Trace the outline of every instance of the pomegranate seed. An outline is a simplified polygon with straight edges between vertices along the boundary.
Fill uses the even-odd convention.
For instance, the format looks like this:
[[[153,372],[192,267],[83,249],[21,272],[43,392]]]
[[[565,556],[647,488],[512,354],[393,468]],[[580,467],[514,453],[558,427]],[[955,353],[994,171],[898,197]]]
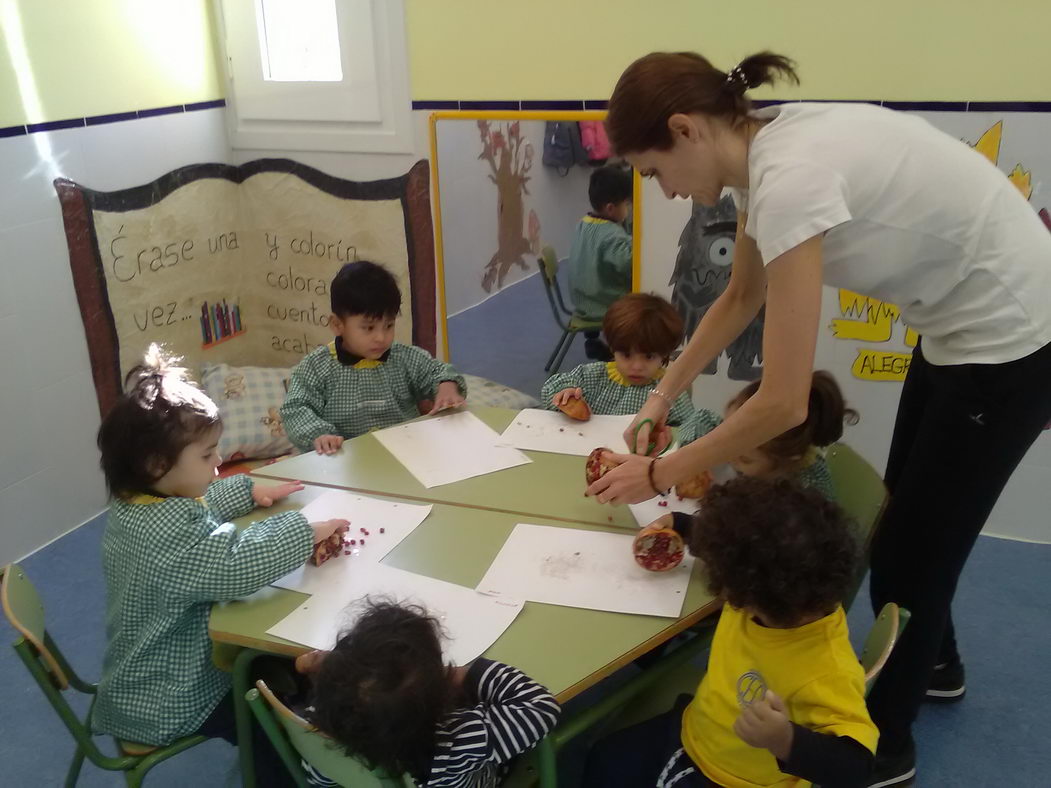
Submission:
[[[351,539],[350,542],[351,545],[356,545],[357,541],[355,539]]]
[[[365,541],[363,540],[361,540],[361,545],[362,547],[365,546]]]
[[[667,501],[663,500],[662,500],[658,502],[658,505],[664,507],[668,506],[668,505]]]
[[[385,528],[381,527],[380,530],[380,534],[385,533]]]

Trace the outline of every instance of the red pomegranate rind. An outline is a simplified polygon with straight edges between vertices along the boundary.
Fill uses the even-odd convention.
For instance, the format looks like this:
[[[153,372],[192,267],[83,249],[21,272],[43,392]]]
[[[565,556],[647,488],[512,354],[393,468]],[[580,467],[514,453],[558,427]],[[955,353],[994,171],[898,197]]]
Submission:
[[[344,532],[335,532],[324,540],[315,544],[309,561],[315,566],[319,566],[334,556],[338,555],[342,552]]]
[[[679,566],[684,556],[684,544],[681,536],[671,529],[649,526],[640,532],[634,540],[633,547],[634,558],[638,564],[649,571],[667,571]]]
[[[713,483],[713,477],[709,471],[705,471],[686,481],[676,485],[675,490],[676,495],[681,499],[698,499],[703,498]]]
[[[559,410],[569,417],[576,420],[585,421],[589,420],[592,414],[590,409],[586,402],[582,399],[577,399],[573,398],[558,406]]]
[[[614,466],[605,458],[604,453],[611,452],[611,448],[601,447],[592,451],[587,458],[585,467],[586,481],[589,486],[600,478]]]

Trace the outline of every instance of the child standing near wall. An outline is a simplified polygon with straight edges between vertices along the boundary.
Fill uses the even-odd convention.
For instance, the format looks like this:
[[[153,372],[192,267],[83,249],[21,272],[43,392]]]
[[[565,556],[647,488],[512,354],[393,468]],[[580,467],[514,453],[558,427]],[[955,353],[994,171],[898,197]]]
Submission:
[[[609,307],[603,321],[603,330],[612,350],[613,361],[604,362],[599,361],[581,365],[569,372],[555,374],[543,385],[540,398],[545,408],[555,409],[573,399],[583,399],[593,413],[609,415],[634,414],[642,407],[655,384],[662,376],[672,353],[681,343],[684,329],[682,319],[672,305],[657,295],[636,293],[623,296]],[[683,392],[674,402],[668,420],[669,425],[676,426],[690,422],[695,411],[688,392]]]
[[[737,786],[796,786],[802,780],[826,786],[864,786],[873,763],[879,733],[866,711],[864,672],[850,644],[845,613],[840,603],[855,577],[857,550],[841,509],[814,490],[805,490],[785,479],[774,481],[742,477],[711,489],[690,528],[688,547],[707,567],[709,590],[726,601],[713,638],[707,671],[692,699],[683,695],[671,711],[608,737],[592,750],[584,785],[590,788]]]
[[[341,447],[343,440],[420,416],[420,404],[426,401],[433,403],[429,413],[463,405],[467,384],[451,365],[438,361],[421,348],[394,342],[395,323],[401,308],[401,295],[396,279],[387,269],[373,262],[359,261],[343,265],[331,284],[332,325],[337,335],[334,341],[309,353],[294,369],[281,414],[288,439],[300,450],[331,454]]]
[[[236,742],[229,675],[213,665],[207,620],[213,603],[247,596],[305,563],[315,543],[348,526],[344,519],[309,524],[299,512],[285,512],[263,520],[240,532],[226,521],[303,489],[299,482],[263,487],[243,474],[215,480],[220,458],[215,450],[223,428],[215,405],[153,344],[144,363],[128,373],[126,391],[103,421],[98,436],[102,467],[112,499],[102,550],[107,592],[107,646],[92,718],[93,730],[130,741],[159,746],[195,732]],[[257,758],[276,757],[265,740],[254,745]],[[260,776],[285,774],[279,766],[261,764]]]
[[[570,275],[570,290],[576,316],[586,321],[601,322],[611,304],[632,289],[632,239],[623,226],[631,211],[633,182],[631,171],[608,165],[594,170],[589,181],[589,198],[592,210],[578,225],[569,255]],[[588,358],[604,361],[610,361],[609,351],[596,332],[585,332],[585,352]]]

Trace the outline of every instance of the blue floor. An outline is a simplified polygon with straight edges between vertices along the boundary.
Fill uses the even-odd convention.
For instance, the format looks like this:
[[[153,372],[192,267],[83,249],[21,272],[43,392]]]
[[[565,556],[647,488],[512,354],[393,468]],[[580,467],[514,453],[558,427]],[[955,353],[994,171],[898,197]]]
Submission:
[[[462,372],[491,379],[536,397],[549,374],[543,369],[562,332],[555,322],[545,295],[541,279],[538,273],[502,291],[481,304],[448,319],[450,361]],[[560,369],[567,371],[588,360],[584,356],[584,338],[579,334],[573,341]],[[569,292],[566,283],[562,282],[562,294]]]
[[[1047,677],[1051,630],[1048,626],[1047,578],[1051,576],[1051,547],[983,537],[979,540],[960,585],[956,606],[959,638],[968,670],[968,695],[960,705],[925,707],[916,728],[921,786],[1043,786],[1051,784],[1051,685]],[[87,680],[95,680],[100,672],[103,644],[104,589],[99,568],[102,522],[100,517],[25,560],[23,565],[44,599],[50,631],[73,665]],[[60,786],[72,750],[70,740],[12,650],[0,647],[0,757],[2,786]],[[159,766],[147,782],[152,786],[221,786],[235,783],[235,750],[222,742],[211,742]],[[850,617],[855,640],[862,639],[871,622],[863,591]],[[118,786],[122,780],[85,764],[80,786]],[[566,786],[576,785],[581,753],[568,752],[563,768]],[[15,634],[4,624],[3,637],[11,641]],[[601,684],[582,703],[605,691]]]

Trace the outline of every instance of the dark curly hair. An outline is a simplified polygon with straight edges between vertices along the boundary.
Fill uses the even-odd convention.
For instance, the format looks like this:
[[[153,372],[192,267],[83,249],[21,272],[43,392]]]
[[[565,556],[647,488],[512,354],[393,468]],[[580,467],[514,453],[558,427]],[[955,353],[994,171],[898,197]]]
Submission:
[[[222,426],[217,405],[192,382],[186,369],[177,366],[179,358],[167,355],[159,344],[151,344],[142,363],[129,371],[125,381],[125,391],[102,421],[97,437],[101,458],[100,462],[109,492],[113,497],[126,498],[146,492],[176,464],[183,449]]]
[[[342,746],[347,754],[364,760],[372,768],[382,768],[392,775],[410,774],[420,782],[428,776],[435,748],[436,725],[454,707],[455,693],[449,669],[443,662],[440,623],[421,607],[384,600],[365,599],[365,610],[351,629],[340,636],[334,649],[325,657],[313,681],[309,720]]]
[[[807,616],[828,614],[842,601],[855,577],[859,552],[844,512],[820,493],[783,479],[773,481],[743,476],[713,487],[703,500],[690,532],[689,551],[705,563],[709,590],[737,608],[758,612],[769,625],[785,627],[797,626]]]

